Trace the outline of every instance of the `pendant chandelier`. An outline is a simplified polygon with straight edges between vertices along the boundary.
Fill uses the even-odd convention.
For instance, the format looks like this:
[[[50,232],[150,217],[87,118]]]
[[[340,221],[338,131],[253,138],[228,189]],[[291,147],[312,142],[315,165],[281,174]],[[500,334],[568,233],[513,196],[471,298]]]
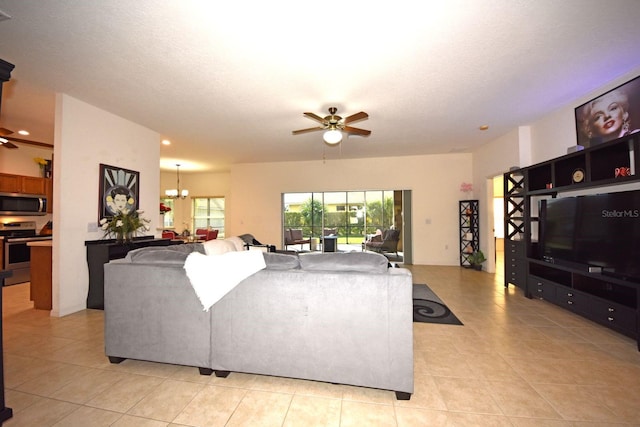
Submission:
[[[165,191],[165,193],[166,197],[171,198],[178,199],[176,198],[181,198],[183,199],[187,197],[189,193],[187,189],[180,189],[180,179],[179,170],[180,164],[176,164],[177,173],[177,187],[174,189],[169,189]]]

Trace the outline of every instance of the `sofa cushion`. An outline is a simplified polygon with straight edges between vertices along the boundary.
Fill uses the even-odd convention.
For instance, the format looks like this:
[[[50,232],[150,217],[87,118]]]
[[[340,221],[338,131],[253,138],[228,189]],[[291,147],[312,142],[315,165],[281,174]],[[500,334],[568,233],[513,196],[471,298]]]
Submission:
[[[300,269],[300,262],[297,255],[284,254],[271,252],[264,252],[263,254],[266,265],[266,269],[273,270],[281,270]]]
[[[237,251],[236,246],[233,242],[228,239],[218,240],[220,239],[214,239],[202,243],[206,255],[217,255],[229,252]]]
[[[197,252],[205,254],[204,247],[202,243],[186,243],[184,244],[174,245],[170,245],[162,248],[164,248],[168,250],[186,253]]]
[[[349,252],[345,253],[308,253],[299,255],[300,265],[303,270],[316,271],[349,271],[375,273],[383,273],[387,271],[388,265],[388,259],[381,254],[368,252]]]
[[[159,264],[179,265],[182,266],[190,252],[185,252],[173,250],[167,250],[167,247],[147,247],[134,250],[127,253],[126,260],[132,263]]]

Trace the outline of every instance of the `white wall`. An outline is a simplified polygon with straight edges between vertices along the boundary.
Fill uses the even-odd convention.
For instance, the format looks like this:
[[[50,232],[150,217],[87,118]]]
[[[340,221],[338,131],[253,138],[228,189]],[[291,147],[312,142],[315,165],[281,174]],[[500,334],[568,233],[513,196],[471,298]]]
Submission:
[[[38,157],[49,160],[52,160],[53,149],[49,148],[43,148],[20,143],[15,143],[19,149],[0,149],[0,171],[4,173],[28,176],[42,176],[39,165],[33,159]]]
[[[459,265],[458,201],[468,197],[459,190],[461,182],[470,182],[472,178],[472,167],[471,154],[454,154],[346,160],[268,163],[262,164],[241,164],[232,166],[230,194],[227,203],[227,236],[250,233],[263,243],[274,244],[280,247],[282,242],[281,229],[281,194],[287,192],[302,192],[376,190],[413,190],[413,251],[415,264]]]
[[[99,163],[117,166],[140,172],[140,207],[151,221],[152,231],[158,226],[160,135],[141,126],[63,94],[58,94],[56,100],[56,114],[54,156],[54,195],[55,205],[53,217],[54,223],[53,254],[53,316],[62,316],[86,308],[88,281],[85,241],[99,239],[104,235],[96,226],[98,219]]]

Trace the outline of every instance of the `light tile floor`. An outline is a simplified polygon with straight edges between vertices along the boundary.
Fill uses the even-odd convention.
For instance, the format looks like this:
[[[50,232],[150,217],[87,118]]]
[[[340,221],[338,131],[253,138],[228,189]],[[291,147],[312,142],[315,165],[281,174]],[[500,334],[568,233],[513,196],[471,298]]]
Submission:
[[[512,287],[505,291],[501,274],[492,274],[454,267],[410,266],[416,283],[427,283],[457,315],[465,326],[414,323],[415,392],[410,401],[396,401],[394,392],[300,380],[232,373],[227,379],[200,376],[196,368],[128,360],[119,365],[109,365],[103,351],[103,311],[86,310],[61,318],[51,318],[46,311],[33,310],[26,284],[4,288],[5,377],[7,406],[12,408],[15,416],[4,424],[8,427],[79,426],[155,427],[160,426],[442,426],[640,426],[640,357],[635,341],[547,303],[524,298],[521,291]]]

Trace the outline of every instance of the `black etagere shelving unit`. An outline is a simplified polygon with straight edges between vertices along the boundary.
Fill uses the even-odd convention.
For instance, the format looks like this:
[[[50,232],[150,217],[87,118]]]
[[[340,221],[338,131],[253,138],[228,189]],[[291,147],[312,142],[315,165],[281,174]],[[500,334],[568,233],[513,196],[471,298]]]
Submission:
[[[459,203],[459,221],[460,243],[460,265],[466,267],[470,267],[471,263],[469,259],[473,252],[479,250],[479,205],[478,200],[461,200]]]

